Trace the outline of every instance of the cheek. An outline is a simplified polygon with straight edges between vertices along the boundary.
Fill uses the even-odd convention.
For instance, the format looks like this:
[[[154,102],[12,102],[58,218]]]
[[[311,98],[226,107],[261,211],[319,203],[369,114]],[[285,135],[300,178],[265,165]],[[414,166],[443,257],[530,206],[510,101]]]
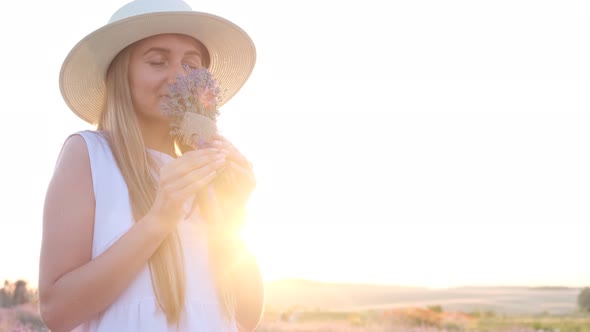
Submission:
[[[131,88],[137,92],[135,93],[142,94],[148,94],[153,92],[158,86],[160,80],[155,75],[143,72],[139,72],[134,75],[130,78]]]
[[[129,81],[132,99],[135,107],[141,109],[155,107],[154,103],[159,103],[159,96],[162,85],[162,79],[157,75],[143,71],[136,72],[130,72],[130,76]]]

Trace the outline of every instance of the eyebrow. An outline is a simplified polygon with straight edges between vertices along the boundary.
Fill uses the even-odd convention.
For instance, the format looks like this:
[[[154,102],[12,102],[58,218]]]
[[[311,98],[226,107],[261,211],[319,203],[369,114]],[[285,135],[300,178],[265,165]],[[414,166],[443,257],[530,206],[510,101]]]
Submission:
[[[168,53],[170,53],[170,50],[165,48],[157,47],[152,47],[143,53],[144,56],[151,52]],[[201,58],[203,58],[202,57],[201,53],[195,50],[191,50],[186,52],[185,55],[195,55]]]

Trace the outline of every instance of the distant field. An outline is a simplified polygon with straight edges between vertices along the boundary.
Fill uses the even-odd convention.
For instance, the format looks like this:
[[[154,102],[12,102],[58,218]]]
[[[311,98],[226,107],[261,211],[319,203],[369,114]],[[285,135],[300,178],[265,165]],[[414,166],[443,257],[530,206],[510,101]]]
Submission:
[[[536,288],[516,287],[468,287],[434,290],[419,288],[349,284],[337,284],[298,280],[287,280],[267,283],[265,309],[262,321],[256,332],[590,332],[590,314],[579,313],[576,309],[576,299],[581,289],[557,287]],[[27,304],[15,307],[0,309],[0,331],[37,332],[46,331],[39,317],[36,305]]]
[[[425,288],[413,288],[390,286],[347,284],[338,284],[299,280],[287,280],[267,283],[266,302],[268,306],[277,309],[298,306],[309,308],[320,308],[326,310],[360,310],[385,308],[441,305],[445,310],[460,311],[493,311],[497,313],[514,314],[568,314],[576,311],[576,299],[581,289],[576,288],[554,287],[537,288],[517,287],[465,287],[433,290]]]
[[[582,289],[559,287],[463,287],[443,289],[411,288],[406,287],[325,283],[301,280],[286,280],[268,283],[266,290],[266,308],[263,322],[257,332],[429,332],[454,332],[461,331],[494,332],[590,332],[590,315],[577,313],[576,299]]]
[[[422,308],[414,307],[380,311],[376,310],[360,311],[342,311],[300,310],[281,312],[265,311],[263,320],[255,332],[558,332],[590,332],[590,315],[575,314],[558,316],[550,315],[512,316],[505,316],[489,312],[467,314],[459,312],[451,312],[439,311],[434,308]],[[36,307],[32,305],[25,305],[6,309],[0,309],[0,332],[47,332],[39,319]]]

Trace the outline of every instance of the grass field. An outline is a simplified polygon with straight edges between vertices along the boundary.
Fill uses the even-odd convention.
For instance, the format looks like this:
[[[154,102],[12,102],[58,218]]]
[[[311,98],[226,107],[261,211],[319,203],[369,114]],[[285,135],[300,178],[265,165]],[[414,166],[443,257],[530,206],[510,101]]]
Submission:
[[[267,283],[267,288],[264,315],[256,332],[436,332],[590,332],[590,314],[579,313],[576,308],[576,297],[581,289],[558,287],[529,288],[525,287],[465,287],[449,289],[433,289],[387,286],[335,284],[296,280]],[[36,305],[28,304],[16,307],[0,309],[0,332],[34,332],[47,331],[39,317]]]
[[[550,315],[521,316],[498,315],[491,312],[483,313],[442,312],[435,308],[415,308],[400,308],[384,311],[378,310],[360,311],[356,312],[346,311],[297,310],[289,313],[283,312],[266,311],[262,321],[256,332],[461,332],[550,332],[590,332],[590,315],[575,314],[558,316]],[[15,308],[0,310],[0,332],[47,332],[34,308],[30,306],[23,306]]]

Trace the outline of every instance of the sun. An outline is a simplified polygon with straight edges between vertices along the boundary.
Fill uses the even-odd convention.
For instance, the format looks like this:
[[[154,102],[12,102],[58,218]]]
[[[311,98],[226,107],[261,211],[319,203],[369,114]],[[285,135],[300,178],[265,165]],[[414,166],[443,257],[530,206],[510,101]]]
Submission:
[[[256,257],[265,281],[269,281],[296,277],[314,271],[313,260],[309,258],[308,250],[302,244],[300,239],[305,239],[307,230],[289,226],[292,222],[284,220],[278,221],[274,213],[264,206],[273,206],[271,202],[262,202],[253,197],[248,206],[248,213],[246,222],[242,228],[240,234],[248,250]]]

